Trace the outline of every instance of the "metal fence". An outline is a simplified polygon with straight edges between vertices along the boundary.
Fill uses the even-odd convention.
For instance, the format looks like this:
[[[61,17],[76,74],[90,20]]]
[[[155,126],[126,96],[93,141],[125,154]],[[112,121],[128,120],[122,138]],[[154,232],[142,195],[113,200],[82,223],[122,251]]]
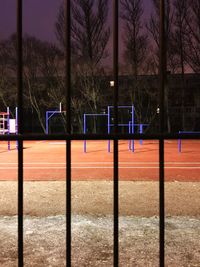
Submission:
[[[23,63],[22,58],[23,54],[22,39],[22,10],[23,0],[17,0],[17,77],[18,99],[18,134],[13,136],[9,135],[1,135],[0,140],[18,140],[18,266],[22,267],[24,263],[23,250],[23,142],[26,140],[66,140],[66,217],[66,262],[67,266],[71,266],[71,140],[114,140],[114,153],[113,161],[114,165],[113,180],[113,200],[114,208],[113,212],[114,216],[114,239],[113,263],[115,267],[119,266],[119,222],[118,218],[119,212],[119,201],[118,194],[119,186],[118,182],[119,178],[118,171],[118,141],[121,139],[147,139],[159,140],[159,229],[159,265],[164,267],[165,257],[165,215],[164,162],[164,141],[167,139],[200,139],[200,134],[164,134],[164,93],[166,74],[166,56],[165,39],[164,16],[164,0],[160,0],[160,68],[159,72],[160,76],[160,132],[156,134],[118,134],[118,70],[118,32],[119,4],[119,0],[113,0],[113,69],[114,91],[114,134],[108,134],[97,135],[87,134],[71,134],[71,107],[70,103],[71,93],[71,73],[70,60],[71,56],[70,33],[71,21],[70,0],[65,0],[65,37],[66,41],[65,52],[65,76],[66,94],[67,134],[51,134],[47,135],[37,134],[30,135],[24,134],[23,117]]]

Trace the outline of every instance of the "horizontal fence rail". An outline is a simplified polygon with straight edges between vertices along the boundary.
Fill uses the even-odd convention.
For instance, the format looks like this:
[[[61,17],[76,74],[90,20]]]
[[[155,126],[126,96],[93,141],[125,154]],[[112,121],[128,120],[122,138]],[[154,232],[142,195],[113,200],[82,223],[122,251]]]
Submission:
[[[158,134],[123,134],[119,133],[117,134],[48,134],[50,135],[42,134],[38,134],[8,135],[0,135],[0,141],[13,141],[22,140],[26,141],[30,140],[110,140],[127,140],[131,139],[140,140],[140,139],[147,140],[162,140],[166,139],[171,140],[176,140],[180,139],[185,140],[196,140],[200,139],[200,135],[199,133],[191,134],[178,134],[174,133]]]

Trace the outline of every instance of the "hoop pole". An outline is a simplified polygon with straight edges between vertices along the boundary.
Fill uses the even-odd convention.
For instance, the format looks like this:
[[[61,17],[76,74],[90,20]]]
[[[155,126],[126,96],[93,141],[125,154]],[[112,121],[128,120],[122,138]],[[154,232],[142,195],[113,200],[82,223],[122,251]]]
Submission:
[[[179,138],[178,141],[178,152],[181,153],[181,138]],[[182,131],[179,131],[179,135],[181,132]]]
[[[50,111],[46,111],[46,134],[50,133],[49,132],[49,122],[48,124],[49,119],[55,115],[55,114],[59,114],[62,113],[62,109],[61,111],[59,110],[53,110],[55,111],[48,110]]]

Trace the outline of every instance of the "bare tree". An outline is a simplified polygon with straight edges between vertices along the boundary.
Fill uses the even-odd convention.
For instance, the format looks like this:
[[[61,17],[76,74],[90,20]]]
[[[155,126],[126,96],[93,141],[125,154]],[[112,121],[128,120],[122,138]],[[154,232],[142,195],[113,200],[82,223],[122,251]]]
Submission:
[[[173,4],[174,8],[174,26],[172,38],[172,45],[173,49],[177,56],[178,62],[178,66],[181,72],[181,92],[182,122],[182,128],[184,131],[185,125],[185,111],[184,104],[186,84],[185,81],[185,69],[187,64],[186,49],[186,45],[188,30],[187,18],[189,10],[189,5],[187,0],[174,0]]]
[[[99,69],[98,76],[93,73],[91,73],[91,69],[86,65],[82,65],[84,66],[77,66],[76,69],[76,75],[78,75],[74,78],[78,81],[74,85],[79,87],[79,101],[83,103],[81,103],[82,111],[84,107],[85,104],[85,111],[94,113],[98,113],[99,107],[102,102],[102,96],[100,92],[101,86],[100,78],[102,74]],[[97,119],[94,115],[93,120],[93,131],[96,132],[97,128]]]
[[[165,19],[165,38],[166,42],[167,58],[167,65],[168,73],[173,73],[177,68],[177,61],[176,56],[173,49],[172,48],[172,35],[173,27],[174,13],[171,5],[171,1],[170,0],[166,0]],[[154,60],[156,63],[157,67],[157,71],[158,71],[159,61],[159,11],[160,13],[159,6],[159,0],[152,0],[153,8],[154,8],[151,15],[149,22],[146,26],[151,36],[154,43]],[[165,108],[166,112],[167,128],[169,133],[171,130],[171,126],[169,112],[169,101],[168,103],[169,95],[168,97],[169,93],[168,83],[166,84],[165,93]]]
[[[187,39],[187,61],[189,65],[195,73],[200,73],[200,4],[199,0],[191,0],[190,3],[188,10],[189,14],[186,19],[187,19],[188,30]]]
[[[72,52],[78,62],[93,67],[97,66],[100,61],[107,56],[106,48],[110,35],[110,28],[106,24],[107,19],[108,15],[108,0],[74,0],[72,3]],[[64,7],[62,3],[59,11],[56,24],[55,23],[56,31],[56,35],[62,48],[64,45]]]
[[[125,61],[131,65],[131,71],[135,78],[137,78],[138,74],[142,72],[147,58],[148,39],[147,35],[144,31],[142,23],[143,10],[142,1],[140,0],[121,0],[121,17],[124,23],[124,45],[125,49],[124,54]]]
[[[8,41],[7,40],[3,40],[0,44],[0,105],[1,111],[5,110],[7,106],[13,107],[11,106],[16,106],[16,85],[14,78],[14,74],[13,70],[10,69],[10,60],[9,56],[12,49],[11,48]],[[10,111],[11,111],[12,114],[12,108]]]
[[[171,45],[173,28],[174,14],[173,9],[171,5],[171,0],[166,0],[165,17],[165,35],[167,54],[167,69],[171,72],[173,73],[175,69],[174,70],[174,66],[176,66],[176,62],[175,53],[173,53],[173,49],[171,49]],[[159,0],[151,0],[153,5],[153,10],[149,21],[146,25],[147,28],[151,36],[154,43],[154,55],[156,56],[157,66],[158,68],[159,62],[159,11],[160,13],[159,6]]]
[[[26,35],[23,39],[23,64],[24,86],[24,107],[31,109],[36,113],[38,120],[43,131],[45,132],[45,111],[48,107],[59,103],[55,97],[54,91],[57,91],[57,96],[59,90],[56,90],[59,86],[57,71],[57,66],[60,59],[60,55],[58,49],[52,45],[47,42],[43,42],[32,36]],[[17,64],[16,59],[16,35],[12,35],[9,39],[5,41],[3,45],[4,49],[1,49],[1,54],[0,58],[4,58],[5,63],[3,64],[7,66],[3,68],[11,81],[11,78],[16,79],[16,68]],[[13,91],[10,95],[14,96],[17,95]],[[5,81],[4,84],[0,84],[6,89]],[[1,94],[2,98],[4,96]]]
[[[61,95],[59,88],[58,75],[58,66],[60,58],[60,53],[58,49],[53,45],[47,42],[43,42],[39,40],[34,37],[29,36],[25,36],[23,40],[23,45],[24,73],[26,94],[25,97],[29,100],[33,109],[36,113],[41,126],[45,133],[45,109],[52,105],[57,105],[62,100]]]
[[[110,29],[107,25],[108,11],[108,0],[74,0],[72,3],[72,29],[71,27],[72,35],[72,59],[74,71],[77,75],[73,77],[79,80],[80,91],[90,109],[91,112],[96,113],[100,102],[99,85],[97,81],[97,77],[100,73],[101,67],[101,60],[108,56],[106,48],[110,35]],[[56,29],[56,35],[60,43],[61,47],[63,47],[65,42],[64,39],[64,7],[62,3],[59,11],[57,21],[55,25]],[[94,126],[95,124],[95,118],[94,120]],[[75,80],[74,84],[76,84]]]
[[[130,93],[131,101],[135,107],[135,113],[138,123],[142,123],[146,119],[151,120],[151,118],[147,118],[146,115],[150,115],[150,103],[152,100],[150,94],[146,88],[144,81],[143,81],[137,76],[146,72],[147,71],[148,53],[148,37],[143,26],[144,22],[143,14],[144,10],[143,9],[142,0],[121,0],[121,17],[124,24],[124,56],[125,62],[131,66],[131,75],[133,78],[133,80],[128,91]],[[145,108],[143,107],[145,102]]]
[[[75,125],[73,126],[77,126],[78,129],[77,129],[79,133],[82,132],[83,132],[83,118],[82,114],[84,113],[83,109],[85,104],[86,104],[84,100],[80,101],[80,96],[75,95],[73,96],[72,97],[71,102],[72,110],[74,115],[73,117],[74,123]]]

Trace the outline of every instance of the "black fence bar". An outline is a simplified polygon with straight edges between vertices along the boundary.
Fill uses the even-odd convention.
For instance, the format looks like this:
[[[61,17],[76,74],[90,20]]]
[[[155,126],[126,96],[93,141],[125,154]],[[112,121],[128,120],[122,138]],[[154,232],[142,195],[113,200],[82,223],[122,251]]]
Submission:
[[[160,28],[159,32],[160,38],[159,44],[160,48],[160,53],[159,57],[160,61],[159,67],[160,79],[160,133],[162,134],[164,133],[165,121],[165,101],[164,103],[165,96],[166,74],[166,48],[165,43],[166,45],[165,30],[165,0],[160,0]],[[165,204],[164,171],[164,140],[162,137],[159,141],[159,242],[160,260],[159,258],[160,267],[164,267],[165,265]]]
[[[19,134],[23,134],[23,60],[22,37],[22,0],[18,0],[17,3],[17,83],[18,105],[18,132]],[[19,140],[18,145],[18,267],[22,267],[24,263],[23,254],[23,140]]]
[[[66,100],[66,108],[67,120],[66,122],[67,134],[71,135],[71,0],[65,0],[65,78]],[[67,140],[66,145],[66,265],[69,267],[71,266],[71,140]]]
[[[118,167],[118,139],[114,139],[114,153],[113,157],[114,161],[114,170],[113,168],[114,173],[113,194],[114,194],[113,199],[113,205],[114,223],[113,232],[114,237],[113,242],[114,242],[113,253],[113,265],[116,267],[119,265],[119,185],[118,178],[119,180]],[[118,134],[118,34],[119,30],[118,23],[118,8],[119,10],[118,4],[118,0],[113,0],[113,67],[114,89],[114,134]]]

